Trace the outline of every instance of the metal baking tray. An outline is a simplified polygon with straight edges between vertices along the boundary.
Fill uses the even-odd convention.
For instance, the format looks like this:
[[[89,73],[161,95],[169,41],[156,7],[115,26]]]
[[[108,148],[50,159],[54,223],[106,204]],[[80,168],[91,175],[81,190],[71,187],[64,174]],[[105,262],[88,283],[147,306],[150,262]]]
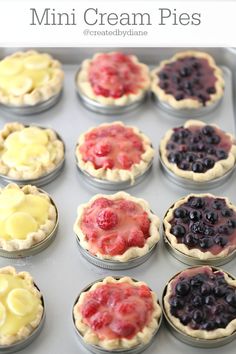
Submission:
[[[30,257],[12,260],[0,258],[1,266],[12,265],[19,270],[27,270],[32,274],[44,295],[47,312],[47,318],[40,336],[31,345],[20,352],[22,354],[62,354],[66,353],[75,354],[90,354],[79,342],[75,335],[71,315],[71,310],[74,300],[83,287],[96,279],[109,275],[127,275],[145,281],[160,297],[165,285],[172,275],[183,269],[183,264],[171,256],[161,240],[154,254],[144,263],[135,268],[119,271],[114,271],[100,268],[90,263],[81,256],[76,243],[73,231],[73,225],[76,218],[76,210],[79,204],[87,202],[95,193],[83,183],[83,177],[77,171],[74,155],[74,148],[79,135],[99,122],[116,121],[117,117],[102,116],[88,110],[78,102],[77,94],[74,85],[74,79],[77,68],[81,61],[99,51],[111,51],[111,48],[39,48],[49,52],[64,63],[65,77],[65,83],[63,95],[59,103],[46,112],[30,117],[22,117],[22,121],[27,124],[38,121],[41,125],[48,126],[56,130],[62,137],[66,144],[66,162],[65,167],[58,178],[43,188],[52,196],[58,208],[60,216],[60,223],[57,236],[50,246],[42,252]],[[139,184],[130,189],[130,193],[137,197],[145,198],[152,207],[153,212],[162,219],[169,206],[189,192],[184,188],[170,182],[162,172],[160,168],[157,156],[159,143],[166,131],[172,127],[180,125],[180,118],[169,115],[148,99],[138,110],[130,112],[120,117],[127,124],[136,126],[150,137],[156,151],[153,166],[148,176]],[[227,67],[230,75],[226,77],[226,88],[224,97],[221,104],[214,111],[203,117],[203,121],[217,124],[233,134],[235,133],[234,97],[236,97],[236,51],[224,48],[198,48],[208,52],[215,57],[217,64]],[[156,337],[150,347],[146,349],[145,354],[190,354],[199,354],[199,348],[190,347],[177,339],[168,331],[163,323]],[[171,56],[184,48],[120,48],[126,52],[136,54],[140,60],[148,64],[156,66],[160,61]],[[236,177],[235,172],[224,185],[220,185],[212,190],[213,194],[228,197],[236,205]],[[225,265],[223,268],[236,276],[236,258]],[[222,347],[213,349],[201,349],[201,354],[222,354]],[[228,354],[235,354],[235,341],[224,346],[224,351]],[[15,48],[0,50],[0,55],[4,56],[13,52]],[[10,119],[1,114],[2,125]],[[18,118],[12,115],[12,122]]]

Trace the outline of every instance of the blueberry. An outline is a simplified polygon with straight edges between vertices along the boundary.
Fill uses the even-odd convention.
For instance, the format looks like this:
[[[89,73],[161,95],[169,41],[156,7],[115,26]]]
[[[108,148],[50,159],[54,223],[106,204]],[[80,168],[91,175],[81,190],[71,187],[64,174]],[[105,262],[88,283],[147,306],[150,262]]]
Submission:
[[[198,97],[201,102],[205,105],[206,100],[207,102],[207,97],[204,95],[203,94],[199,94]]]
[[[217,199],[213,201],[215,202],[212,203],[212,207],[215,209],[219,210],[223,207],[222,202],[221,200]]]
[[[208,125],[206,125],[202,128],[202,132],[204,135],[211,136],[213,133],[214,135],[215,130],[212,126]]]
[[[171,315],[176,316],[177,316],[177,312],[178,312],[177,308],[176,308],[172,306],[170,308]]]
[[[177,132],[174,132],[171,137],[171,138],[174,142],[178,142],[179,138],[179,136]]]
[[[200,222],[196,222],[191,226],[191,230],[194,234],[198,233],[203,234],[204,232],[204,227]]]
[[[215,303],[215,299],[214,296],[210,295],[209,295],[205,297],[205,304],[208,305],[213,305]]]
[[[206,140],[207,142],[207,143],[216,145],[219,144],[221,139],[218,135],[215,134],[211,136],[207,136]]]
[[[164,82],[166,81],[162,82],[164,81],[160,82],[159,84],[160,88],[164,90],[168,88],[169,86],[168,82]]]
[[[175,297],[171,299],[170,302],[171,306],[172,306],[177,309],[183,308],[184,306],[184,301],[182,299]]]
[[[167,80],[169,77],[167,73],[163,71],[158,74],[159,78],[163,80]]]
[[[177,93],[175,96],[176,101],[179,101],[184,99],[184,94],[182,93]]]
[[[233,213],[231,209],[230,209],[225,208],[221,210],[221,213],[223,217],[231,217]]]
[[[203,281],[202,277],[201,275],[198,275],[194,276],[192,279],[191,277],[190,283],[192,287],[197,288],[195,287],[200,287],[202,285]]]
[[[187,153],[185,159],[186,157],[186,161],[191,162],[193,162],[195,159],[196,158],[194,154],[190,153]]]
[[[193,297],[192,301],[191,301],[194,306],[194,307],[198,307],[202,305],[202,300],[201,296],[197,295]]]
[[[201,294],[205,296],[205,295],[209,295],[211,293],[212,289],[210,285],[206,283],[203,283],[201,287]]]
[[[198,310],[195,310],[193,313],[193,320],[197,323],[201,323],[203,319],[203,315],[202,311]]]
[[[172,80],[173,82],[177,84],[179,84],[181,81],[181,79],[178,75],[174,74],[173,73]]]
[[[175,148],[175,144],[171,143],[168,143],[166,147],[167,147],[167,150],[174,150]]]
[[[204,166],[208,169],[210,169],[214,167],[215,163],[215,161],[213,159],[209,158],[205,158],[203,161]]]
[[[180,318],[180,322],[184,325],[187,325],[191,320],[191,316],[187,314],[183,314]]]
[[[176,153],[171,152],[168,156],[168,160],[172,163],[177,163],[181,161],[181,157],[182,157],[180,153],[176,152]]]
[[[204,167],[202,163],[198,161],[197,161],[193,163],[192,166],[192,171],[196,173],[203,173],[204,171]]]
[[[190,233],[186,235],[184,239],[184,242],[186,245],[191,247],[196,245],[197,243],[196,239],[195,239],[193,234]]]
[[[222,235],[218,235],[214,238],[214,242],[220,246],[223,247],[228,243],[228,241],[227,237],[221,236]]]
[[[194,143],[192,144],[197,143],[198,143],[200,139],[201,138],[197,135],[193,135],[192,137],[191,135],[190,142],[190,143]]]
[[[219,317],[217,317],[215,321],[218,327],[220,328],[224,328],[228,325],[228,321],[224,315],[223,315]]]
[[[210,227],[206,226],[204,228],[204,235],[209,236],[213,236],[215,233],[214,229]]]
[[[208,211],[206,214],[206,218],[210,223],[215,224],[218,220],[218,216],[217,212],[213,211]]]
[[[220,286],[215,286],[213,290],[215,295],[215,296],[220,297],[221,297],[225,295],[226,289],[225,287],[221,285],[222,286],[218,285]]]
[[[202,328],[202,329],[210,331],[211,330],[215,329],[217,326],[215,322],[210,320],[211,321],[208,321],[201,326]]]
[[[189,163],[185,161],[181,161],[178,165],[178,167],[182,170],[188,170],[190,166],[190,164]]]
[[[199,142],[197,145],[197,151],[204,151],[206,147],[204,143],[203,142]]]
[[[222,235],[227,235],[231,233],[230,230],[230,228],[226,225],[222,225],[218,227],[218,233]]]
[[[181,138],[185,138],[189,136],[189,130],[184,128],[183,128],[179,130],[178,133],[179,137]]]
[[[175,225],[173,226],[172,226],[170,231],[171,231],[172,234],[178,238],[183,237],[185,235],[186,231],[184,226],[180,225]]]
[[[191,81],[186,81],[184,84],[184,88],[189,89],[191,90],[193,86]]]
[[[191,68],[187,67],[184,67],[180,69],[180,74],[182,77],[186,77],[190,76],[192,72]]]
[[[232,293],[229,293],[226,297],[226,302],[231,305],[231,306],[236,307],[236,293],[230,292]]]
[[[192,210],[189,214],[189,216],[190,220],[195,221],[199,221],[202,217],[202,215],[200,211],[198,210]]]
[[[232,219],[230,220],[228,220],[228,226],[231,228],[236,228],[236,220]]]
[[[183,296],[187,295],[190,289],[190,288],[189,284],[185,281],[180,281],[182,282],[177,283],[176,287],[176,291],[177,295]]]
[[[207,149],[207,153],[210,155],[216,155],[216,149],[212,147],[210,147]]]
[[[210,248],[213,244],[213,240],[210,238],[205,237],[199,240],[199,246],[204,249],[206,249]]]
[[[206,88],[208,89],[206,90],[208,94],[214,94],[216,91],[215,87],[208,87],[210,88]]]
[[[200,63],[196,61],[196,62],[193,63],[192,67],[197,70],[198,69],[202,66],[201,65]]]
[[[228,155],[228,153],[223,150],[217,150],[216,152],[216,156],[217,156],[219,160],[226,159],[227,159]]]
[[[177,218],[181,218],[181,219],[186,217],[187,215],[188,217],[188,211],[184,208],[180,207],[174,210],[174,216]]]
[[[203,198],[198,197],[194,198],[194,197],[190,199],[190,206],[193,208],[201,209],[202,208],[205,206],[205,202]]]
[[[218,315],[224,312],[225,312],[225,306],[222,304],[217,304],[215,307],[214,311],[215,312],[213,313]],[[216,296],[218,296],[217,293]]]

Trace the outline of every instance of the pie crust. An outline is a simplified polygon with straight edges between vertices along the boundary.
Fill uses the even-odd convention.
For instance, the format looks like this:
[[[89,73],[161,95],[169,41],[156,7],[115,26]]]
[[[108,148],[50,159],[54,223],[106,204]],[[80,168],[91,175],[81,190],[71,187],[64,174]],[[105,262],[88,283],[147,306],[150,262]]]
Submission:
[[[116,255],[112,256],[108,254],[102,254],[100,251],[95,254],[99,259],[109,260],[113,260],[121,262],[126,262],[134,258],[143,256],[158,242],[160,238],[159,231],[160,221],[158,217],[152,213],[148,204],[144,199],[134,197],[129,194],[122,191],[112,195],[108,195],[98,194],[91,198],[89,202],[85,204],[80,205],[77,210],[77,217],[74,226],[74,231],[78,237],[80,241],[80,245],[85,249],[89,251],[89,243],[86,238],[86,236],[83,232],[80,225],[82,221],[83,215],[86,208],[91,206],[97,199],[101,198],[105,198],[111,200],[117,200],[122,199],[134,202],[142,207],[144,211],[148,214],[148,218],[150,222],[149,232],[150,236],[147,238],[143,247],[137,247],[133,246],[128,248],[122,255]]]
[[[208,340],[217,339],[229,336],[236,330],[236,319],[232,320],[225,328],[219,328],[209,331],[201,329],[193,329],[186,325],[183,325],[178,318],[172,315],[170,311],[170,305],[169,301],[172,294],[172,285],[175,280],[174,276],[168,284],[166,293],[164,297],[164,305],[165,311],[169,319],[174,326],[182,332],[190,336],[201,339],[206,339]],[[230,285],[236,288],[236,280],[231,278],[224,272],[221,269],[220,272],[224,273],[224,277],[226,282]],[[203,266],[199,268],[199,274],[202,269],[208,269],[214,272],[214,273],[219,271],[219,269],[214,271],[215,270],[208,266]],[[176,276],[184,274],[189,274],[190,268],[183,271]],[[194,268],[194,273],[198,268],[198,266]]]
[[[21,272],[17,273],[14,267],[8,266],[0,269],[0,274],[12,275],[17,278],[24,280],[27,285],[27,290],[31,292],[35,298],[39,299],[40,302],[37,308],[35,318],[21,327],[16,333],[9,335],[4,335],[0,336],[0,345],[7,346],[17,342],[25,339],[30,336],[33,331],[38,327],[42,319],[44,309],[42,301],[42,296],[40,292],[36,287],[33,280],[32,276],[27,272]]]
[[[26,126],[20,123],[15,122],[5,124],[3,128],[0,132],[0,174],[16,179],[22,180],[27,179],[35,179],[44,175],[48,174],[57,168],[58,165],[63,162],[65,151],[64,143],[58,137],[55,131],[51,129],[47,128],[48,129],[35,126]],[[14,162],[13,164],[8,164],[4,163],[3,158],[3,154],[8,150],[5,146],[5,141],[12,133],[19,132],[28,127],[34,127],[40,129],[46,133],[48,141],[46,145],[46,149],[49,153],[49,157],[46,162],[44,161],[40,161],[37,157],[37,164],[33,165],[29,163],[25,166],[24,164],[20,166]],[[33,144],[34,143],[30,143],[32,148]],[[26,144],[29,146],[30,144]]]
[[[224,175],[231,169],[232,169],[235,164],[236,158],[236,144],[234,136],[232,134],[224,132],[225,135],[231,139],[232,145],[227,158],[222,160],[216,161],[214,167],[209,169],[203,173],[198,173],[196,172],[183,170],[178,167],[177,164],[169,162],[167,156],[167,149],[166,147],[174,131],[175,130],[171,129],[166,132],[160,143],[160,155],[161,159],[165,166],[177,176],[181,177],[198,182],[209,181],[215,179]],[[184,128],[188,128],[192,126],[196,126],[203,127],[207,125],[203,122],[198,120],[187,120],[183,126]],[[218,125],[212,124],[210,126],[220,129]]]
[[[77,86],[82,93],[89,98],[95,101],[100,103],[105,106],[123,106],[134,102],[139,100],[143,98],[144,94],[146,93],[149,88],[150,84],[149,69],[147,65],[140,63],[137,57],[133,55],[126,55],[134,64],[140,68],[140,74],[142,77],[142,82],[140,82],[140,86],[136,91],[136,93],[123,94],[121,97],[117,98],[109,97],[105,97],[101,95],[97,95],[94,91],[89,78],[89,70],[91,65],[99,56],[105,53],[98,53],[94,55],[92,59],[87,59],[82,62],[80,71],[77,76],[76,81]],[[106,54],[110,55],[116,54],[116,52],[106,53]]]
[[[56,226],[57,222],[58,214],[57,216],[57,211],[48,194],[44,192],[36,187],[31,185],[27,185],[20,187],[15,184],[9,184],[4,188],[0,188],[0,196],[2,191],[11,189],[18,190],[22,191],[25,195],[39,196],[44,199],[49,203],[48,217],[45,223],[40,225],[36,231],[28,233],[24,239],[15,238],[8,240],[0,237],[0,248],[9,252],[19,250],[28,249],[42,241],[47,238]]]
[[[148,343],[152,338],[159,325],[161,317],[162,311],[157,301],[157,297],[155,293],[151,291],[153,302],[153,307],[154,307],[151,320],[145,327],[130,339],[125,338],[115,339],[101,339],[97,336],[96,332],[91,329],[88,325],[83,322],[82,313],[81,315],[80,307],[83,303],[84,297],[89,291],[93,291],[98,288],[101,284],[118,283],[128,283],[134,286],[139,286],[143,285],[148,286],[143,282],[136,282],[129,277],[123,277],[119,279],[116,279],[110,276],[109,276],[100,281],[96,282],[88,291],[81,293],[77,302],[74,307],[73,312],[75,323],[77,329],[83,337],[84,342],[94,345],[96,345],[110,351],[118,349],[129,349],[134,347],[138,345],[144,345]]]
[[[13,61],[12,68],[6,70],[2,69],[3,73],[2,76],[0,70],[0,103],[6,105],[22,107],[27,105],[32,106],[45,101],[58,94],[62,89],[64,77],[60,62],[52,58],[49,54],[43,53],[39,53],[33,50],[30,50],[25,52],[17,52],[3,59],[0,63],[0,67],[5,65],[9,62]],[[15,86],[9,88],[9,81],[15,82]],[[19,73],[16,68],[16,65],[20,66]]]
[[[154,155],[154,150],[152,147],[151,142],[147,136],[139,131],[136,127],[132,126],[128,126],[124,125],[121,121],[116,121],[112,123],[104,123],[98,126],[97,128],[108,126],[117,125],[124,127],[131,128],[136,135],[142,140],[144,152],[142,154],[139,163],[134,163],[129,170],[125,169],[121,169],[113,168],[115,169],[104,168],[100,168],[96,169],[91,161],[84,162],[82,155],[80,151],[80,146],[84,144],[86,139],[86,135],[91,132],[96,128],[92,127],[86,132],[80,135],[76,148],[76,152],[77,164],[80,169],[81,170],[86,172],[93,177],[103,180],[114,182],[126,181],[130,180],[132,185],[135,181],[135,178],[144,173],[150,164],[153,159]]]
[[[171,58],[167,60],[162,61],[158,67],[154,69],[151,73],[151,77],[152,81],[151,86],[152,92],[157,96],[160,101],[168,104],[175,109],[197,109],[204,106],[202,102],[196,99],[189,98],[185,98],[180,100],[176,100],[172,94],[167,94],[164,89],[159,86],[160,80],[158,74],[167,64],[172,63],[182,58],[190,57],[194,57],[203,59],[207,59],[209,65],[214,71],[214,75],[216,79],[215,86],[215,93],[210,95],[210,99],[206,101],[205,105],[209,106],[215,103],[221,99],[224,93],[224,82],[222,70],[217,66],[213,58],[208,54],[204,52],[194,51],[185,51],[177,53]]]
[[[228,208],[233,209],[236,213],[236,207],[231,203],[227,197],[218,197],[208,193],[201,194],[190,194],[182,198],[172,205],[168,210],[163,220],[163,224],[165,235],[172,246],[176,249],[184,254],[197,258],[201,260],[205,260],[213,258],[223,258],[236,249],[236,244],[233,250],[230,244],[223,247],[222,251],[216,255],[212,254],[212,252],[208,250],[206,252],[202,252],[200,249],[196,248],[189,249],[184,243],[178,243],[176,238],[171,232],[171,225],[169,222],[173,219],[174,215],[174,210],[176,209],[185,203],[188,202],[189,198],[194,197],[204,197],[219,198],[225,201]]]

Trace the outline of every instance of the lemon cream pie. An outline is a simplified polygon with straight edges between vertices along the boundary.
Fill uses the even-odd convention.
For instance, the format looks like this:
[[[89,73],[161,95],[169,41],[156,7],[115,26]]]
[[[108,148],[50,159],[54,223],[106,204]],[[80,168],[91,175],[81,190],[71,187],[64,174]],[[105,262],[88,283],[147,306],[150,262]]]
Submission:
[[[51,172],[64,160],[64,145],[55,132],[51,129],[42,128],[34,126],[25,126],[19,123],[7,123],[0,132],[0,174],[13,178],[21,180],[28,179],[35,179]]]
[[[20,106],[24,106],[28,105],[33,106],[41,102],[46,101],[60,92],[63,84],[64,74],[61,68],[61,64],[56,60],[52,58],[49,54],[36,52],[36,51],[31,50],[24,52],[17,52],[7,57],[0,61],[0,103],[7,105]]]
[[[4,188],[0,189],[0,246],[3,250],[10,251],[25,249],[29,248],[43,240],[52,232],[57,222],[57,212],[55,207],[48,195],[46,193],[39,190],[34,186],[27,185],[20,188],[15,184],[10,184]]]
[[[17,273],[13,267],[7,266],[9,267],[0,268],[0,345],[10,345],[26,338],[38,327],[42,319],[44,309],[41,294],[34,284],[32,277],[28,272],[21,272]]]

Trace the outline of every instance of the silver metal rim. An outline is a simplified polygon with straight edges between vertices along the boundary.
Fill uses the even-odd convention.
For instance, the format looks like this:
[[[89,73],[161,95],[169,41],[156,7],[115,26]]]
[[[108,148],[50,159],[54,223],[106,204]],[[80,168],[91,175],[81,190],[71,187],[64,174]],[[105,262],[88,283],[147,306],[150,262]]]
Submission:
[[[34,245],[28,249],[25,249],[13,251],[8,251],[0,248],[0,257],[8,258],[11,259],[15,259],[22,258],[35,255],[47,248],[53,241],[55,238],[57,233],[59,222],[59,216],[57,207],[55,203],[51,197],[48,193],[42,190],[40,190],[40,192],[47,194],[50,199],[50,201],[53,205],[55,207],[56,213],[56,221],[55,225],[53,229],[47,237],[38,243]]]
[[[149,92],[145,92],[139,99],[134,102],[122,106],[108,105],[104,105],[102,104],[97,101],[91,99],[83,93],[80,89],[77,84],[77,77],[79,73],[80,69],[81,68],[79,68],[76,73],[75,78],[75,87],[77,95],[80,100],[84,106],[88,109],[97,113],[99,113],[109,115],[123,114],[131,111],[136,109],[147,99],[148,93]]]
[[[53,130],[55,133],[58,139],[62,142],[64,149],[64,156],[60,163],[58,164],[54,170],[37,178],[31,179],[18,179],[14,178],[1,174],[0,175],[0,182],[4,185],[8,184],[9,183],[16,183],[21,186],[24,185],[28,184],[32,184],[38,187],[44,186],[45,185],[51,182],[58,177],[59,174],[61,173],[65,163],[65,144],[63,140],[59,134],[55,131]],[[48,128],[33,124],[30,127],[37,127],[41,128],[42,129],[48,129]],[[24,125],[25,127],[29,127],[28,125]]]
[[[172,280],[177,276],[183,271],[189,269],[196,268],[194,267],[190,267],[180,271],[170,278],[169,282],[167,283],[163,291],[162,298],[162,304],[163,314],[166,322],[168,326],[168,328],[175,337],[181,341],[189,345],[201,348],[216,348],[216,347],[224,345],[230,342],[236,338],[236,331],[234,332],[230,335],[226,337],[214,339],[203,339],[192,337],[191,336],[186,334],[179,329],[174,326],[168,316],[165,309],[164,302],[164,298],[166,293],[168,283]],[[226,271],[216,267],[212,266],[211,268],[215,271],[216,270],[221,271],[225,273],[230,277],[235,280],[235,277]],[[197,265],[200,266],[202,265]]]
[[[5,354],[13,353],[17,351],[19,351],[23,349],[32,343],[40,333],[43,327],[45,320],[46,315],[44,299],[42,295],[41,299],[43,307],[43,312],[42,317],[39,324],[28,337],[20,341],[14,343],[10,345],[0,345],[0,353]],[[39,291],[39,289],[35,283],[34,286],[38,289]]]
[[[236,249],[225,257],[217,257],[206,259],[207,260],[202,260],[196,257],[193,257],[189,255],[183,253],[171,245],[171,244],[164,231],[163,233],[164,239],[164,243],[166,247],[170,254],[178,260],[185,264],[190,265],[209,265],[218,266],[223,265],[229,262],[235,257],[236,253]]]
[[[115,270],[123,270],[133,268],[138,266],[144,263],[145,261],[149,259],[154,252],[158,243],[152,246],[146,254],[140,257],[137,257],[125,262],[115,261],[103,259],[100,259],[92,254],[81,246],[80,241],[78,235],[76,235],[76,238],[77,244],[81,253],[84,258],[92,264],[99,267],[106,269]]]
[[[164,163],[161,157],[160,150],[159,152],[159,157],[161,168],[163,172],[170,181],[181,187],[190,189],[201,190],[211,189],[220,186],[228,180],[234,172],[236,167],[236,164],[222,176],[219,177],[212,180],[206,181],[198,182],[185,178],[176,175],[171,171],[170,171]]]
[[[47,110],[53,107],[60,99],[62,94],[62,89],[59,93],[49,98],[48,100],[44,101],[32,106],[28,105],[20,106],[8,105],[1,103],[0,104],[0,110],[6,113],[13,114],[21,116],[26,115],[36,114]]]
[[[101,278],[91,283],[81,290],[79,294],[74,302],[72,309],[72,317],[73,325],[75,332],[77,335],[77,337],[82,345],[87,349],[96,354],[106,354],[111,353],[124,354],[122,353],[129,354],[137,354],[143,351],[149,347],[152,343],[154,339],[154,338],[161,326],[163,316],[162,312],[158,323],[158,326],[153,335],[150,341],[144,345],[140,344],[132,348],[128,349],[121,349],[111,350],[103,349],[103,348],[96,345],[89,344],[84,342],[83,336],[82,336],[77,328],[76,329],[75,321],[73,313],[74,306],[75,306],[81,294],[82,293],[89,290],[92,286],[93,285],[98,282],[102,282],[104,278]],[[113,278],[118,279],[122,278],[122,276],[112,276]],[[133,278],[132,279],[133,281],[138,282],[138,280]],[[159,305],[159,301],[157,301]]]

